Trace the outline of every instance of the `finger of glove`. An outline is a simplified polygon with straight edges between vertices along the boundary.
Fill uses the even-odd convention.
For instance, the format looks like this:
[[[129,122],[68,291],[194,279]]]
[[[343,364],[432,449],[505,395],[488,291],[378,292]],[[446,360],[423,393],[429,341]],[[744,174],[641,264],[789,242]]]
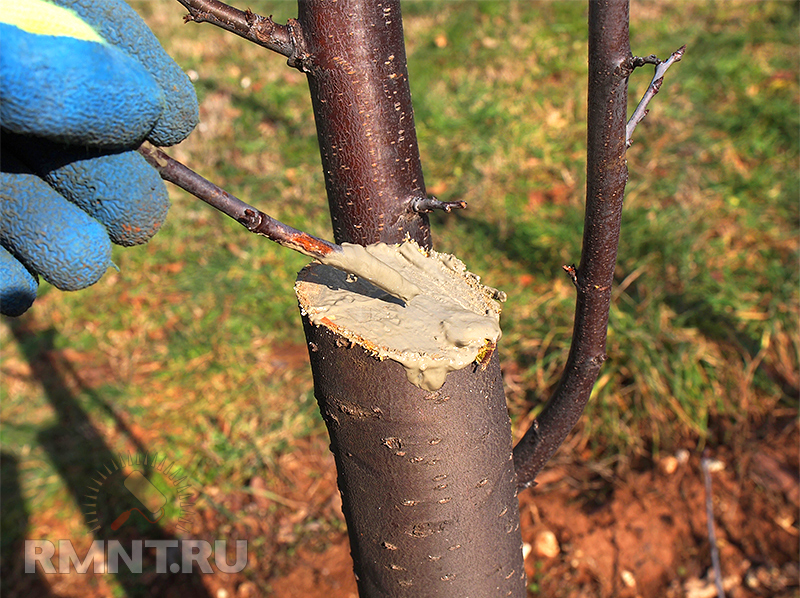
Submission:
[[[138,144],[150,131],[165,106],[164,96],[151,77],[138,62],[113,46],[67,37],[32,34],[11,25],[0,23],[0,35],[4,48],[0,56],[0,125],[13,132],[51,138],[65,143],[111,147],[128,147]]]
[[[35,276],[30,272],[10,253],[4,247],[0,246],[0,313],[9,316],[18,316],[25,312],[33,303],[36,297],[38,286],[38,282]]]
[[[63,196],[104,225],[112,243],[124,246],[140,245],[147,242],[160,228],[166,218],[170,203],[167,191],[158,173],[136,152],[101,153],[97,151],[45,142],[25,137],[7,135],[2,138],[4,147],[9,148],[32,170]]]
[[[96,283],[111,264],[111,244],[103,226],[53,190],[37,176],[19,168],[9,173],[9,161],[4,154],[4,172],[0,173],[0,243],[30,270],[39,274],[47,281],[62,290],[78,290]]]
[[[71,9],[92,26],[110,43],[136,58],[158,84],[167,100],[164,110],[147,138],[154,144],[161,146],[173,145],[183,140],[192,131],[199,121],[198,103],[194,88],[188,77],[167,53],[138,14],[122,0],[54,0],[55,4]]]

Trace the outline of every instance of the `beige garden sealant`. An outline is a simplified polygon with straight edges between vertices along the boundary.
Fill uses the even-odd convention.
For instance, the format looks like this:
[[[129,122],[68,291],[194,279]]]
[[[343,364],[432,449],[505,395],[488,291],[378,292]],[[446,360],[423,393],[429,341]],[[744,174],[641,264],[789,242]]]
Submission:
[[[422,249],[412,240],[399,245],[377,244],[366,246],[343,244],[343,251],[325,257],[322,264],[312,264],[301,272],[295,287],[302,311],[317,326],[327,326],[345,338],[366,348],[380,359],[392,359],[404,366],[409,382],[425,390],[434,391],[442,386],[448,372],[461,369],[480,359],[484,353],[493,349],[501,334],[499,319],[504,293],[481,284],[479,277],[469,272],[461,261],[452,255]]]

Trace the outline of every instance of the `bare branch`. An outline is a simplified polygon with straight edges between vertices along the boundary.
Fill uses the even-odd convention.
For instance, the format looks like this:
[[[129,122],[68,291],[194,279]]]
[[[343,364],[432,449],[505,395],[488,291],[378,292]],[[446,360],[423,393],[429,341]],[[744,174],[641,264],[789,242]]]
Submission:
[[[571,281],[577,289],[579,285],[577,275],[577,270],[576,265],[572,264],[570,265],[563,265],[562,268],[568,275],[570,277]]]
[[[611,297],[611,290],[618,246],[624,191],[627,179],[627,169],[625,161],[625,124],[627,104],[627,80],[630,68],[620,69],[618,65],[630,65],[632,60],[628,33],[629,11],[628,0],[594,0],[589,2],[589,71],[587,129],[587,175],[586,208],[581,259],[577,270],[566,269],[577,289],[575,316],[572,341],[566,365],[556,388],[545,406],[513,451],[518,488],[528,487],[580,418],[606,356],[607,327]]]
[[[212,183],[148,142],[144,143],[137,149],[147,162],[157,170],[162,178],[180,187],[240,223],[251,232],[264,236],[284,247],[291,249],[348,273],[367,279],[374,285],[406,303],[420,291],[418,287],[366,251],[347,251],[341,246],[318,238],[288,226],[253,207]]]
[[[646,58],[634,57],[634,66],[640,66],[644,64],[656,64],[655,74],[645,93],[633,113],[627,124],[626,131],[626,147],[630,147],[632,143],[632,134],[637,126],[647,115],[649,111],[647,107],[655,95],[659,92],[665,74],[671,65],[681,60],[686,49],[686,44],[677,50],[665,61],[661,62],[653,54]]]
[[[308,58],[298,22],[291,18],[286,26],[277,24],[270,17],[264,17],[247,10],[243,11],[217,0],[177,0],[189,11],[184,20],[199,23],[206,22],[236,34],[254,43],[283,55],[289,58],[289,65],[302,69],[303,62]]]
[[[222,189],[152,145],[145,141],[138,150],[148,163],[155,168],[163,179],[180,187],[240,223],[251,232],[262,235],[284,247],[292,249],[310,257],[320,259],[333,252],[342,252],[342,247],[293,228],[273,218]]]
[[[468,204],[464,201],[443,202],[434,197],[415,197],[409,202],[409,207],[413,212],[422,213],[431,212],[435,210],[442,210],[449,213],[453,209],[465,209]]]

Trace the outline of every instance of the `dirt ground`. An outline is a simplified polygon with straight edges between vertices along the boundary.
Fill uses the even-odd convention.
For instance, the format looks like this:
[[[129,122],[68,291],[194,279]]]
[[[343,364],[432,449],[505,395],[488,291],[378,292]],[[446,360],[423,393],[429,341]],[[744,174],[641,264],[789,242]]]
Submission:
[[[538,486],[521,494],[520,503],[530,595],[552,598],[665,597],[715,598],[705,504],[706,498],[699,451],[684,450],[617,471],[580,460],[569,444],[540,476]],[[246,492],[221,496],[208,489],[208,500],[202,500],[192,536],[214,538],[222,531],[229,537],[249,539],[250,565],[242,573],[189,576],[150,575],[145,586],[123,590],[128,596],[242,598],[273,597],[342,598],[357,597],[331,454],[319,438],[280,459],[273,480],[252,479]],[[798,511],[800,504],[797,419],[793,417],[761,424],[709,456],[712,481],[712,501],[725,590],[729,598],[798,597]],[[23,576],[18,567],[8,573],[20,581],[12,596],[109,597],[113,592],[101,575]],[[242,513],[231,527],[230,513]]]
[[[700,455],[683,450],[618,476],[569,462],[565,454],[539,477],[539,486],[520,495],[523,541],[532,548],[525,561],[532,595],[553,598],[603,597],[665,597],[710,598],[715,596],[705,504],[706,498]],[[769,424],[763,443],[755,436],[746,444],[752,451],[737,455],[729,448],[710,456],[715,527],[726,595],[733,598],[798,596],[798,534],[797,515],[800,502],[798,483],[798,429],[794,420]],[[272,581],[272,596],[347,597],[356,595],[346,539],[342,534],[321,554],[311,547],[299,549],[291,569]],[[558,545],[551,544],[553,533]]]

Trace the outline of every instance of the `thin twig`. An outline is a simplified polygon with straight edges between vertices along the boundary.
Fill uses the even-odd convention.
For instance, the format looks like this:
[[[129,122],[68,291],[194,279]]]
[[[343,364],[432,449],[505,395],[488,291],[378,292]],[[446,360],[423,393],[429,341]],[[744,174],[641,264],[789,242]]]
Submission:
[[[577,288],[579,288],[579,284],[577,276],[577,267],[573,264],[568,265],[563,265],[562,268],[569,276],[573,284]]]
[[[632,135],[636,127],[647,115],[649,111],[647,107],[652,99],[659,91],[662,84],[664,75],[669,68],[673,64],[680,61],[686,49],[686,45],[683,46],[677,50],[664,62],[658,61],[654,54],[644,58],[634,58],[634,66],[641,66],[644,64],[652,64],[654,57],[656,66],[654,76],[646,91],[633,113],[626,126],[626,147],[630,147],[632,143]]]
[[[434,197],[415,197],[410,201],[409,208],[413,211],[419,213],[424,213],[431,212],[435,210],[442,210],[449,213],[454,209],[465,209],[468,204],[464,201],[443,202]]]
[[[654,53],[646,57],[642,57],[634,56],[632,62],[632,66],[635,68],[643,66],[646,64],[650,64],[657,65],[661,62]]]
[[[189,11],[184,20],[199,23],[206,22],[236,34],[256,44],[288,57],[290,66],[299,67],[306,57],[302,37],[299,33],[299,26],[296,20],[290,19],[287,25],[276,24],[271,17],[264,17],[248,10],[243,11],[216,0],[177,0]]]
[[[703,473],[705,486],[705,506],[706,510],[709,540],[711,552],[712,565],[713,567],[718,598],[725,598],[719,554],[715,531],[712,495],[711,479],[709,465],[708,451],[706,450],[701,460],[701,465]]]
[[[313,236],[282,223],[234,196],[174,159],[148,142],[144,142],[137,150],[159,173],[161,178],[178,186],[240,223],[249,231],[266,237],[284,247],[297,251],[318,261],[370,281],[374,285],[406,303],[420,292],[419,288],[396,271],[362,248],[345,247]]]
[[[283,246],[317,259],[323,258],[332,252],[342,252],[340,246],[298,230],[275,219],[234,196],[201,176],[148,142],[144,142],[138,150],[148,163],[155,168],[163,179],[180,187],[238,222],[251,232],[262,235]]]

